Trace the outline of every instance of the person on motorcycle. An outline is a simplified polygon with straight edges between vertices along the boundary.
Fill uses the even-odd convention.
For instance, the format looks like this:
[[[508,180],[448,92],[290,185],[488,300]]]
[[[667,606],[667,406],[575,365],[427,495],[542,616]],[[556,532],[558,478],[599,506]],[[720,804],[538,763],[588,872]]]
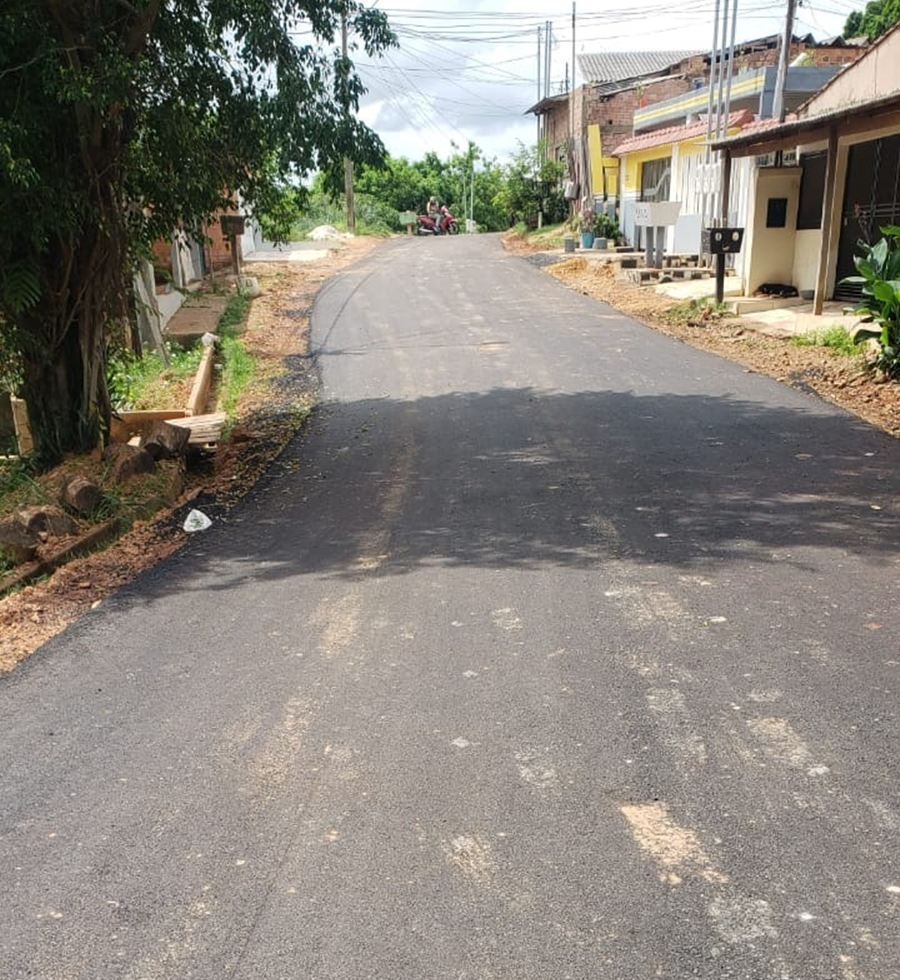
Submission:
[[[427,215],[434,223],[434,228],[435,234],[440,233],[442,216],[438,200],[436,196],[432,195],[429,199],[427,204],[426,211]]]

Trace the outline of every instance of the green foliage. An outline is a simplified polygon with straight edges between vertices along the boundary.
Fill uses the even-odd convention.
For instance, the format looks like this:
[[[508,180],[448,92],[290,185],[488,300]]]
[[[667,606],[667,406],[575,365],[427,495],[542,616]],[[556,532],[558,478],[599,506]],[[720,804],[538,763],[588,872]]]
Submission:
[[[14,457],[0,460],[0,498],[16,497],[16,507],[20,503],[42,502],[44,498],[43,492],[38,483],[34,479],[35,473],[33,461],[25,457]]]
[[[429,152],[422,160],[411,163],[404,158],[387,158],[383,167],[363,167],[356,182],[356,192],[378,203],[379,208],[386,208],[381,214],[392,231],[397,231],[396,213],[406,211],[421,213],[429,197],[434,195],[454,213],[462,226],[465,217],[472,216],[479,228],[491,231],[501,230],[507,226],[506,213],[494,202],[503,185],[503,172],[496,162],[486,158],[477,146],[470,144],[465,152],[454,152],[446,161]]]
[[[871,0],[862,11],[852,11],[845,22],[843,34],[846,38],[865,36],[871,41],[886,33],[900,18],[900,0]]]
[[[256,366],[254,358],[249,354],[240,338],[240,329],[244,323],[251,302],[246,295],[238,293],[230,299],[219,321],[218,330],[220,338],[223,368],[220,380],[217,400],[220,409],[230,417],[234,415],[240,395],[255,372]]]
[[[236,193],[276,240],[286,236],[303,202],[303,177],[337,166],[345,157],[370,164],[383,157],[382,141],[354,115],[363,87],[350,58],[341,54],[340,25],[345,15],[355,49],[373,56],[396,42],[383,13],[353,0],[73,0],[64,3],[6,0],[0,9],[0,320],[4,344],[16,352],[22,364],[22,384],[42,460],[49,465],[68,451],[92,448],[109,418],[105,363],[111,330],[128,318],[128,285],[134,258],[177,227],[196,228],[220,209],[233,209]]]
[[[235,336],[238,329],[245,321],[251,304],[250,298],[246,293],[238,292],[229,298],[218,324],[218,332],[220,336]]]
[[[621,233],[618,223],[605,212],[594,215],[593,222],[593,230],[595,237],[605,238],[614,243],[618,243]]]
[[[136,407],[159,408],[161,404],[152,404],[157,397],[156,393],[161,386],[186,378],[197,371],[202,355],[202,345],[196,344],[188,350],[168,345],[169,365],[164,363],[158,352],[154,351],[138,356],[127,350],[118,350],[110,356],[107,367],[108,375],[108,385],[113,409],[119,411],[131,410]]]
[[[236,336],[222,338],[222,353],[224,364],[218,396],[218,406],[231,418],[235,413],[240,395],[256,371],[256,362]]]
[[[531,225],[536,223],[538,213],[542,212],[549,223],[558,223],[566,218],[568,207],[560,187],[565,170],[564,163],[548,160],[541,146],[527,147],[519,142],[518,150],[504,170],[505,184],[496,192],[495,205],[507,215],[507,225],[522,220]]]
[[[806,346],[825,347],[837,354],[849,356],[860,354],[860,341],[852,336],[842,326],[834,326],[822,331],[810,331],[793,337],[791,342],[798,346]]]
[[[859,253],[853,260],[859,275],[846,278],[844,282],[861,285],[862,291],[860,303],[854,312],[863,315],[863,322],[871,325],[870,334],[876,338],[880,346],[880,352],[875,365],[891,377],[900,377],[900,226],[887,226],[880,229],[883,237],[873,245],[861,240],[857,244]]]

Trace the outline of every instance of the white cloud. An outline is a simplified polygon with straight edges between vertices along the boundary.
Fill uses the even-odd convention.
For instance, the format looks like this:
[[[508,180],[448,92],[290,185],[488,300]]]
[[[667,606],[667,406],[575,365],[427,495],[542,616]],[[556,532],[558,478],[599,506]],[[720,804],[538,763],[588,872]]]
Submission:
[[[410,0],[383,0],[377,5],[387,13],[401,46],[375,62],[359,56],[356,61],[369,91],[361,105],[360,117],[378,132],[391,154],[417,160],[430,150],[446,158],[453,143],[464,149],[471,140],[490,156],[505,160],[516,148],[516,140],[532,145],[536,137],[536,119],[524,112],[537,101],[538,27],[551,20],[553,29],[551,92],[561,91],[572,56],[572,4],[563,0],[430,0],[425,7]],[[581,0],[576,7],[575,52],[712,48],[715,0],[647,0],[636,6],[632,0],[608,0],[602,4]],[[848,12],[865,6],[863,0],[807,0],[798,11],[795,33],[811,32],[818,38],[840,33]],[[744,0],[739,2],[737,40],[741,41],[782,31],[786,0]]]

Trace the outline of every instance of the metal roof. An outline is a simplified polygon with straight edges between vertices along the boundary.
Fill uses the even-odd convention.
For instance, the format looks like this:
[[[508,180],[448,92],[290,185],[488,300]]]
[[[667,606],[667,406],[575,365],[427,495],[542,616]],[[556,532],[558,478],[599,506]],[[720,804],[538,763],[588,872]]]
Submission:
[[[617,82],[661,73],[685,59],[703,53],[703,51],[674,50],[669,51],[619,52],[609,52],[594,54],[582,54],[577,56],[579,69],[586,82]]]

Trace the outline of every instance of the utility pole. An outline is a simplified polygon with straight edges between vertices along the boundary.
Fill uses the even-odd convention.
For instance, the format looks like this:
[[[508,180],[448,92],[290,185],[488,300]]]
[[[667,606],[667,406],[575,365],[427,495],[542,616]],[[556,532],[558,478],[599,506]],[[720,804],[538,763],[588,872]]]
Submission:
[[[788,4],[784,32],[782,39],[776,80],[773,107],[773,116],[782,124],[785,120],[786,110],[784,98],[784,93],[795,19],[797,0],[788,0]]]
[[[354,188],[353,183],[353,163],[351,158],[344,156],[344,173],[346,220],[348,232],[355,235],[356,229]],[[347,81],[346,77],[347,67],[346,63],[348,56],[348,30],[346,9],[342,13],[342,53],[344,61],[342,68],[345,74],[344,102],[345,121],[349,121],[349,94],[346,89]]]
[[[537,98],[539,104],[542,99],[542,28],[538,24],[537,31]],[[537,122],[537,143],[540,144],[541,134],[541,112],[536,112]]]
[[[550,93],[551,57],[552,33],[552,21],[547,21],[545,27],[545,60],[544,83],[544,97],[548,97]]]
[[[573,166],[574,164],[575,111],[575,84],[576,76],[575,63],[576,41],[576,4],[573,0],[572,9],[572,79],[570,93],[570,151],[573,157]]]

